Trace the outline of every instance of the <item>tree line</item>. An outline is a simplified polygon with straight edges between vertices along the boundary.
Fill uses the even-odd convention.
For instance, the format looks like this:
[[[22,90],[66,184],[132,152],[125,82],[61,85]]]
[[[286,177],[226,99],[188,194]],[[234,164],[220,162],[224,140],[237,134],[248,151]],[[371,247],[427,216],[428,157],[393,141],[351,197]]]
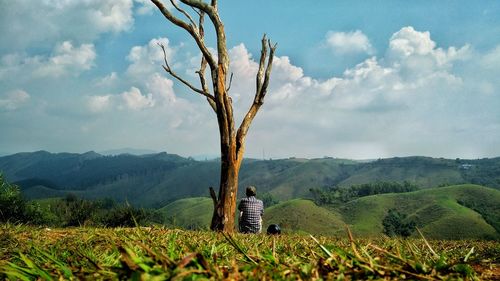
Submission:
[[[43,205],[36,201],[30,201],[24,198],[18,186],[8,183],[0,173],[0,223],[18,223],[59,227],[82,226],[119,227],[128,227],[140,225],[145,225],[153,223],[161,223],[163,217],[153,210],[136,208],[126,203],[118,203],[109,198],[96,200],[90,200],[79,198],[73,194],[68,194],[63,198],[56,198]]]
[[[340,203],[344,203],[361,197],[379,194],[392,193],[401,193],[415,191],[419,189],[418,186],[407,181],[401,183],[397,182],[385,182],[381,181],[379,182],[362,184],[345,187],[335,186],[327,188],[310,188],[313,201],[318,205],[326,205]]]

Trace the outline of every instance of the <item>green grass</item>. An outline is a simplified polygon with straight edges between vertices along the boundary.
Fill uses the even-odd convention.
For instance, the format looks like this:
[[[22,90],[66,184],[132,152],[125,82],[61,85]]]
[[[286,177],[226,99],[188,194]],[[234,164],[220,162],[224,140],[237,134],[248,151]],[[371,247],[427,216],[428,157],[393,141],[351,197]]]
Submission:
[[[387,280],[412,279],[431,280],[444,279],[493,280],[498,278],[500,246],[498,242],[490,241],[427,241],[423,239],[400,240],[396,239],[350,239],[325,236],[285,235],[278,236],[233,234],[229,235],[205,231],[188,231],[159,228],[124,228],[106,229],[84,228],[57,229],[34,228],[23,226],[0,225],[0,279],[21,280],[87,279],[92,280],[190,280],[197,279],[282,280],[383,279]]]
[[[197,197],[191,198],[181,199],[173,202],[158,210],[159,212],[163,214],[166,219],[164,223],[176,227],[181,227],[187,229],[208,229],[210,224],[213,211],[213,204],[212,199],[205,197]]]

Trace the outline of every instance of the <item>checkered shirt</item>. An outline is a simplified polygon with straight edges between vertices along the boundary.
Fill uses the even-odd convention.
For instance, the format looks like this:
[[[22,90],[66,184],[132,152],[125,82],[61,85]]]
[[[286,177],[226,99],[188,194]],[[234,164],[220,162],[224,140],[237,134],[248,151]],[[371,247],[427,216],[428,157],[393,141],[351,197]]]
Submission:
[[[240,231],[244,233],[259,233],[261,230],[261,218],[264,212],[263,202],[257,199],[253,196],[242,198],[237,209],[242,212],[240,217],[239,222]]]

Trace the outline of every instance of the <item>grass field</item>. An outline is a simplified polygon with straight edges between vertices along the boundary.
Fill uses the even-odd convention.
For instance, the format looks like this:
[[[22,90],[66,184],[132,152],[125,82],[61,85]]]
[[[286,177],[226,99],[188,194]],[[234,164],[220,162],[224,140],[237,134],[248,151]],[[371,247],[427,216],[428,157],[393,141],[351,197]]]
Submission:
[[[123,228],[107,229],[85,228],[57,229],[33,228],[24,226],[0,225],[0,279],[20,280],[89,279],[93,280],[112,279],[152,280],[235,279],[271,280],[362,279],[383,279],[387,280],[404,279],[437,280],[445,279],[494,280],[500,278],[500,243],[493,241],[445,241],[418,239],[403,240],[393,239],[362,239],[336,238],[327,236],[315,237],[304,235],[283,235],[275,237],[263,235],[224,234],[205,231],[190,231],[160,228]]]

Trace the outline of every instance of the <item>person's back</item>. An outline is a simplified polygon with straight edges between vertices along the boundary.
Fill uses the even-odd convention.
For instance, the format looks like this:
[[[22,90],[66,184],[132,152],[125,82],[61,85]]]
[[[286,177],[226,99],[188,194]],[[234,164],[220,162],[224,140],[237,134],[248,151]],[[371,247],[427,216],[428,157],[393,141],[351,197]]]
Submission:
[[[241,200],[238,207],[240,214],[239,223],[240,231],[244,233],[260,233],[262,226],[262,217],[264,210],[263,202],[260,200],[255,198],[256,190],[254,186],[248,186],[246,192],[247,197],[242,199]]]

